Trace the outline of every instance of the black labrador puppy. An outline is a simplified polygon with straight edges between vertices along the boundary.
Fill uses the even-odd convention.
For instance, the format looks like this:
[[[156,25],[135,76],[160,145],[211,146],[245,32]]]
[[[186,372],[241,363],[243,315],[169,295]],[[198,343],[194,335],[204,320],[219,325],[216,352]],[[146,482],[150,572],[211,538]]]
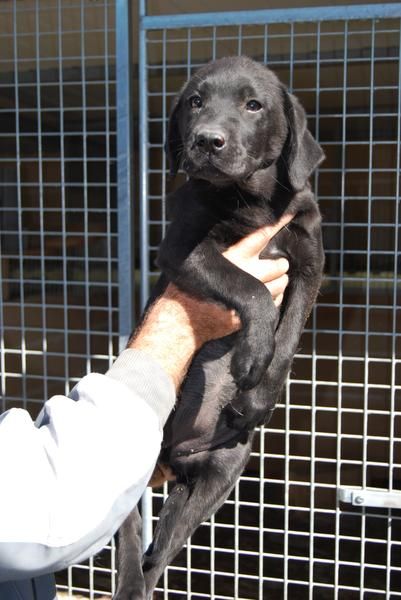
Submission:
[[[188,181],[169,197],[173,220],[161,245],[158,262],[163,273],[152,297],[159,295],[170,280],[190,294],[221,303],[238,311],[242,324],[241,331],[226,338],[208,343],[195,357],[181,390],[179,402],[166,425],[160,461],[170,466],[176,477],[176,484],[161,511],[151,546],[142,558],[139,514],[136,508],[118,532],[119,580],[116,600],[136,600],[149,598],[163,571],[197,527],[220,507],[229,494],[248,461],[255,427],[267,422],[271,415],[290,368],[303,328],[319,290],[324,260],[321,238],[321,216],[308,179],[323,157],[323,152],[307,128],[305,112],[298,101],[268,68],[245,57],[230,57],[213,62],[200,69],[185,86],[176,101],[170,118],[167,144],[172,174],[182,167],[189,176]],[[289,283],[281,309],[277,309],[263,284],[225,259],[221,251],[255,229],[278,220],[285,212],[294,215],[292,221],[275,236],[262,256],[286,256],[290,262]]]

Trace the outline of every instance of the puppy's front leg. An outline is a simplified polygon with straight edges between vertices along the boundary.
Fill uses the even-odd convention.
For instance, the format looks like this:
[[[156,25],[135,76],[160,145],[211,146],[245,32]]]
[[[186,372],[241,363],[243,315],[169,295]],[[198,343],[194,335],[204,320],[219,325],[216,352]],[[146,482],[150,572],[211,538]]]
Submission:
[[[159,264],[165,274],[182,290],[197,297],[223,304],[229,308],[234,308],[241,318],[242,328],[238,335],[231,366],[232,374],[239,388],[244,390],[253,388],[259,382],[271,360],[274,352],[274,336],[279,314],[270,294],[262,283],[227,260],[214,240],[208,238],[201,241],[185,256],[185,247],[169,242],[168,236],[160,249]]]
[[[252,389],[238,392],[237,396],[230,405],[226,408],[228,420],[231,426],[241,430],[245,428],[250,430],[268,420],[273,410],[286,379],[307,318],[311,310],[318,291],[321,279],[321,261],[317,260],[316,265],[306,273],[290,278],[284,312],[275,336],[276,346],[276,351],[268,368],[259,385]]]

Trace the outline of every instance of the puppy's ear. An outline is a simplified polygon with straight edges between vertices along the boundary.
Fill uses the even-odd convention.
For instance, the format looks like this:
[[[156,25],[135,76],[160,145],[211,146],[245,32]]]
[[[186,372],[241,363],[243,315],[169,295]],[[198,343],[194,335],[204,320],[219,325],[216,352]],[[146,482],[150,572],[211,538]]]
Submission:
[[[180,113],[182,103],[180,94],[174,99],[172,110],[169,118],[167,134],[167,139],[165,147],[168,156],[170,167],[170,172],[171,176],[175,176],[179,170],[183,146],[183,142],[179,126],[179,111]]]
[[[284,92],[284,107],[289,130],[288,136],[283,153],[283,157],[287,167],[289,181],[295,191],[301,191],[305,186],[308,179],[316,167],[321,163],[324,158],[324,154],[322,149],[307,128],[307,121],[305,112],[297,98],[286,90]]]

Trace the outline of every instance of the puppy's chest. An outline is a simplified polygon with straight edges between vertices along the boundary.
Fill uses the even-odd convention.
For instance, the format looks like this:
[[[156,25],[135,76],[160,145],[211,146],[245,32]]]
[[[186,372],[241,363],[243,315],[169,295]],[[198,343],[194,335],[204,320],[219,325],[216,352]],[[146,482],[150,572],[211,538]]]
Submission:
[[[275,258],[284,257],[288,259],[294,264],[298,261],[299,249],[307,243],[310,238],[315,224],[320,221],[320,214],[315,200],[305,202],[301,211],[296,211],[298,207],[290,205],[285,212],[294,214],[292,221],[285,227],[269,242],[268,246],[261,254],[261,258]],[[275,210],[267,203],[263,206],[241,207],[231,214],[225,215],[220,214],[206,236],[214,240],[223,249],[235,243],[250,233],[264,226],[273,224],[279,221]]]
[[[288,257],[296,255],[296,246],[307,237],[314,222],[320,219],[320,214],[314,196],[309,191],[289,198],[278,198],[273,202],[245,194],[238,195],[238,190],[232,192],[228,191],[204,189],[200,186],[190,185],[180,197],[175,209],[174,220],[180,224],[180,228],[185,237],[191,238],[188,244],[189,253],[205,240],[212,240],[222,250],[235,243],[250,233],[264,226],[276,223],[283,214],[288,213],[295,215],[291,223],[270,241],[267,255],[276,257],[283,256]]]
[[[206,236],[217,242],[223,248],[235,243],[253,231],[277,221],[273,211],[267,203],[264,205],[256,205],[250,206],[246,205],[215,207],[215,210],[209,212],[210,220],[210,226]]]

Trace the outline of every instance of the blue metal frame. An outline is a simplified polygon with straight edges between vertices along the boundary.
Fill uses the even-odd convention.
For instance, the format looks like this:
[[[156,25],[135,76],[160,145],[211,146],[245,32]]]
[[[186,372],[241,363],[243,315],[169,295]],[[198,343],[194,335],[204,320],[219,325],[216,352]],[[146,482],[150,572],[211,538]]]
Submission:
[[[309,22],[337,20],[392,18],[401,16],[401,3],[383,3],[381,4],[324,6],[320,7],[309,7],[285,9],[269,9],[249,11],[216,12],[208,13],[190,13],[174,15],[168,15],[146,16],[146,12],[141,12],[140,30],[163,29],[172,29],[186,27],[196,27],[242,25],[301,22]]]
[[[131,58],[131,39],[132,35],[131,4],[129,0],[116,0],[116,83],[117,105],[117,170],[118,228],[118,253],[119,261],[118,265],[119,279],[119,349],[120,353],[125,347],[129,336],[132,331],[134,318],[133,269],[133,238],[132,215],[133,188],[132,183],[133,176],[132,159],[132,131]]]
[[[148,222],[149,218],[148,211],[148,147],[147,90],[148,86],[147,75],[147,58],[146,29],[141,26],[146,14],[146,0],[139,0],[139,18],[140,22],[139,31],[139,55],[138,76],[140,84],[139,87],[139,113],[140,117],[139,128],[139,181],[141,202],[140,207],[140,245],[141,249],[148,248],[149,243],[148,236]],[[141,272],[140,277],[140,307],[141,311],[145,308],[149,295],[149,260],[147,252],[142,251],[140,257]]]
[[[139,167],[140,207],[140,281],[140,310],[143,311],[149,296],[149,259],[148,252],[143,249],[149,248],[149,221],[148,198],[148,126],[147,91],[148,87],[147,74],[147,60],[146,31],[140,24],[139,29],[139,112],[140,116],[139,127]],[[142,541],[143,549],[145,552],[152,540],[153,535],[152,522],[153,509],[152,504],[152,491],[149,487],[144,493],[141,500],[142,520]],[[139,0],[139,16],[141,24],[146,13],[146,0]]]

